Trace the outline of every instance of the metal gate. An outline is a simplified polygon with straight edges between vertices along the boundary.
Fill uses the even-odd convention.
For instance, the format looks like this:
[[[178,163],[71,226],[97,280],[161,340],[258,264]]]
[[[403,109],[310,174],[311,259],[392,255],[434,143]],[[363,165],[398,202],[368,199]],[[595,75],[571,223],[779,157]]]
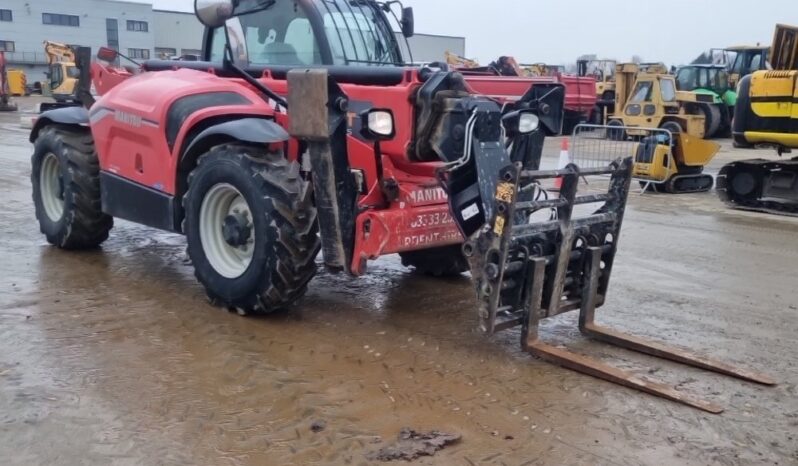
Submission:
[[[663,129],[582,124],[576,127],[571,137],[570,154],[571,162],[582,168],[605,168],[615,160],[632,157],[634,162],[632,178],[640,183],[644,191],[651,188],[656,190],[658,185],[666,183],[677,171],[673,154],[674,142],[673,135],[670,131]]]

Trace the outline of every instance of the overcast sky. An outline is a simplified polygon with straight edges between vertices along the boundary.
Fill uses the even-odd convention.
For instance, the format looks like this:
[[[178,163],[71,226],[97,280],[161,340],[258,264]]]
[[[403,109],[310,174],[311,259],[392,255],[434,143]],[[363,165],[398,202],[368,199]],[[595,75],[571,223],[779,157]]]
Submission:
[[[487,63],[501,55],[513,55],[521,62],[573,63],[580,54],[596,54],[604,58],[629,59],[637,54],[647,61],[663,61],[671,65],[685,64],[709,48],[740,44],[771,43],[774,26],[777,22],[798,25],[798,0],[470,0],[404,0],[405,5],[415,8],[416,31],[421,33],[466,36],[467,56]],[[188,11],[193,11],[193,0],[154,0],[155,8]]]

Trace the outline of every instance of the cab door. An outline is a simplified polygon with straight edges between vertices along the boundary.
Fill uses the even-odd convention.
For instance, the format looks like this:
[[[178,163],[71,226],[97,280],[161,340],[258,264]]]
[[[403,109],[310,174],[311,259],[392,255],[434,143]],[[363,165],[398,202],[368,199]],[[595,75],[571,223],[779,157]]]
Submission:
[[[53,94],[59,94],[59,88],[62,84],[64,79],[62,67],[61,67],[60,63],[55,63],[50,65],[50,70],[49,83],[50,89]]]
[[[624,121],[626,126],[643,127],[649,127],[651,122],[649,111],[652,104],[652,98],[655,92],[658,92],[655,79],[642,78],[636,81],[635,86],[624,109]]]

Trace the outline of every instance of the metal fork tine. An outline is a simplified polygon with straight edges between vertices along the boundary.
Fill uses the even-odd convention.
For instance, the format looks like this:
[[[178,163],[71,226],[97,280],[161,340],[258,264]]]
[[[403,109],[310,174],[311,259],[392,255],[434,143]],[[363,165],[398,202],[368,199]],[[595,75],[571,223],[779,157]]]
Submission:
[[[599,278],[601,273],[600,265],[601,259],[601,250],[597,248],[590,248],[586,256],[587,260],[585,268],[588,275],[583,293],[579,324],[580,331],[586,335],[613,345],[707,370],[747,380],[766,385],[775,385],[775,381],[766,375],[743,369],[736,368],[731,365],[696,355],[684,350],[610,329],[596,324],[594,320]]]
[[[693,354],[687,351],[654,341],[650,341],[601,326],[591,322],[581,329],[584,334],[601,341],[638,352],[703,369],[765,385],[775,385],[776,381],[769,376],[753,371],[736,367],[719,361]]]
[[[715,414],[723,412],[723,407],[679,391],[667,385],[642,378],[630,373],[588,357],[579,355],[539,341],[527,345],[527,351],[548,361],[579,372],[611,382],[639,390],[657,396],[684,404]]]
[[[522,344],[525,350],[548,361],[576,371],[667,399],[680,402],[714,414],[722,412],[723,407],[681,392],[667,385],[638,377],[633,374],[591,358],[558,348],[543,342],[539,339],[537,328],[539,323],[538,312],[541,292],[529,294],[530,299],[526,304],[529,311],[522,333]],[[582,303],[580,315],[580,329],[586,321],[592,323],[596,302],[601,260],[601,248],[588,248],[585,255],[585,270],[588,275],[582,290]],[[531,276],[532,274],[532,289],[539,289],[543,281],[545,260],[536,257],[532,262]]]
[[[763,374],[740,368],[657,342],[653,342],[598,325],[595,321],[596,309],[604,304],[612,270],[632,174],[632,157],[609,164],[603,162],[594,172],[612,171],[607,193],[577,196],[578,175],[584,171],[574,166],[555,172],[524,172],[516,165],[500,173],[496,196],[498,214],[493,221],[469,239],[464,250],[469,261],[480,304],[480,325],[483,332],[490,334],[521,325],[521,345],[529,353],[569,369],[712,413],[723,412],[722,406],[681,391],[664,383],[639,376],[596,359],[545,343],[538,335],[541,320],[579,309],[579,329],[585,335],[610,344],[653,356],[765,385],[775,385],[775,380]],[[563,177],[559,198],[518,201],[519,178],[538,179],[541,175]],[[556,220],[531,221],[515,213],[547,209],[556,209]],[[593,214],[573,216],[573,206],[586,202],[604,202]]]

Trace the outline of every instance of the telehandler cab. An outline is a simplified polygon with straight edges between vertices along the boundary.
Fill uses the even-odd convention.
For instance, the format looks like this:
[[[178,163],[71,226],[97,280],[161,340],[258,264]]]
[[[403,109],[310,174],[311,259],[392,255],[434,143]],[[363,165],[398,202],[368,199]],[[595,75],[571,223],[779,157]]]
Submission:
[[[572,165],[560,170],[539,171],[543,133],[557,131],[562,123],[563,85],[550,83],[533,85],[508,113],[493,99],[467,92],[462,75],[455,72],[405,66],[390,20],[393,4],[366,0],[195,0],[196,15],[207,28],[204,62],[147,61],[136,74],[96,62],[91,75],[101,98],[82,107],[44,112],[33,127],[32,185],[37,217],[49,242],[64,249],[94,248],[107,239],[115,217],[186,235],[190,260],[212,301],[243,314],[268,313],[289,306],[302,296],[317,270],[316,257],[321,250],[326,268],[356,276],[366,273],[367,261],[398,252],[405,264],[435,275],[470,272],[477,292],[480,329],[487,334],[519,326],[525,350],[582,372],[716,413],[722,407],[542,342],[537,333],[539,320],[580,309],[580,329],[587,335],[638,351],[762,383],[773,383],[769,378],[600,327],[593,320],[595,309],[605,303],[631,179],[631,156],[588,171]],[[580,176],[608,175],[609,188],[600,194],[576,195]],[[557,177],[564,179],[559,198],[544,196],[540,181]],[[413,11],[405,8],[397,22],[405,36],[413,35]],[[595,204],[591,215],[574,215],[574,206]],[[106,48],[98,56],[113,61],[114,53]],[[79,53],[79,67],[86,69],[85,53]],[[539,211],[545,214],[541,222],[531,215]]]

